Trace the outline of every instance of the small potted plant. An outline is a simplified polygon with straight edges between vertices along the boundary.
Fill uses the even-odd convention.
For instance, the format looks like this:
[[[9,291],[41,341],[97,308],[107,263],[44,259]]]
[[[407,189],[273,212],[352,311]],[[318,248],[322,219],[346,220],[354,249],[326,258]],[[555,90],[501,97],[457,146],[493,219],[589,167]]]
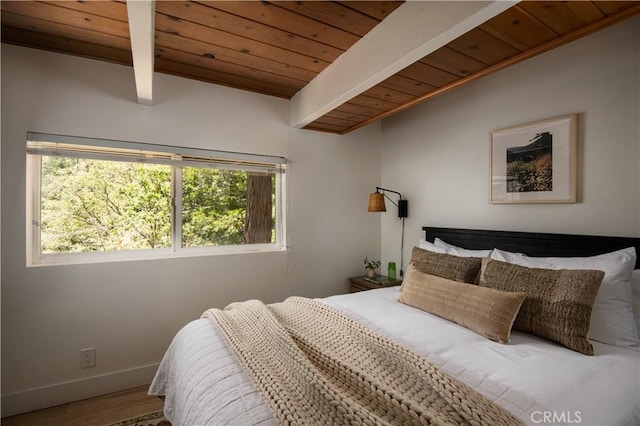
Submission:
[[[373,278],[377,275],[377,274],[376,270],[380,267],[381,263],[381,261],[377,261],[369,260],[368,257],[365,257],[364,262],[365,268],[367,272],[368,277]]]

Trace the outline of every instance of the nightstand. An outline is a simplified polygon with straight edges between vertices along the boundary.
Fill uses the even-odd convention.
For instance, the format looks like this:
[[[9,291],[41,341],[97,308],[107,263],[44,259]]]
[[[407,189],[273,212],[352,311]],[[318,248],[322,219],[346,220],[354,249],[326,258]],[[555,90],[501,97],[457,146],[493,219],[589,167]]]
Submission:
[[[363,276],[350,277],[351,287],[350,292],[352,293],[374,289],[395,286],[401,285],[402,281],[400,280],[389,280],[387,276],[378,275],[374,278],[370,278]]]

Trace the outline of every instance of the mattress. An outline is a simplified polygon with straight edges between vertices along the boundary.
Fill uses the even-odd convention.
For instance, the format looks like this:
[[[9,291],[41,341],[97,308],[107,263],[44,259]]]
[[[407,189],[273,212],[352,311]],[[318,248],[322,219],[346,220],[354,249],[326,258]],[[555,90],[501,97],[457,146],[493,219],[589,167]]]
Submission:
[[[528,424],[635,425],[640,424],[640,351],[593,342],[596,356],[586,356],[541,338],[514,331],[509,344],[505,345],[494,342],[456,324],[398,302],[399,290],[395,287],[329,297],[321,300],[391,339],[423,356],[447,373],[475,389]],[[174,426],[221,425],[275,425],[270,411],[220,334],[216,324],[207,319],[199,319],[188,324],[176,334],[163,359],[149,391],[151,395],[163,396],[165,400],[164,413]]]

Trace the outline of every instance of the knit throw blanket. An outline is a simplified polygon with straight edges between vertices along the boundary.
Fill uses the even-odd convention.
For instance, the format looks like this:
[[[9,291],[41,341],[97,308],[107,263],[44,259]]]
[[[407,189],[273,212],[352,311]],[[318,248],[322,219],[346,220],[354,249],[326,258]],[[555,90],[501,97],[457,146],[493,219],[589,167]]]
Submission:
[[[286,425],[407,425],[430,424],[510,425],[521,424],[519,420],[462,383],[443,373],[420,356],[361,325],[333,307],[311,299],[292,297],[280,303],[266,305],[256,300],[231,304],[223,310],[211,309],[202,314],[218,323],[231,347],[270,406],[277,422]]]

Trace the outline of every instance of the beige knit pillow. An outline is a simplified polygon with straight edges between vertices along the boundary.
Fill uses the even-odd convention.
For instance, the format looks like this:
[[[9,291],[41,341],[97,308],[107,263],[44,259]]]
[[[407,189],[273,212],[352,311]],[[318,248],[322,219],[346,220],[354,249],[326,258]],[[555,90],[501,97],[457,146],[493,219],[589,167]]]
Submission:
[[[513,322],[525,297],[525,293],[513,293],[500,291],[471,284],[457,282],[444,278],[424,273],[416,269],[414,264],[410,264],[404,278],[403,289],[399,299],[400,302],[433,314],[454,322],[476,332],[489,339],[502,343],[508,343]]]
[[[477,282],[481,264],[481,258],[477,257],[461,257],[448,254],[434,252],[416,247],[413,247],[410,263],[414,264],[415,268],[425,273],[460,282],[472,283]]]
[[[526,267],[494,260],[484,260],[485,264],[479,285],[505,291],[525,292],[527,296],[517,316],[513,328],[555,341],[571,349],[587,355],[593,355],[593,348],[587,337],[589,330],[592,307],[598,290],[604,276],[604,272],[595,270],[554,270]]]

